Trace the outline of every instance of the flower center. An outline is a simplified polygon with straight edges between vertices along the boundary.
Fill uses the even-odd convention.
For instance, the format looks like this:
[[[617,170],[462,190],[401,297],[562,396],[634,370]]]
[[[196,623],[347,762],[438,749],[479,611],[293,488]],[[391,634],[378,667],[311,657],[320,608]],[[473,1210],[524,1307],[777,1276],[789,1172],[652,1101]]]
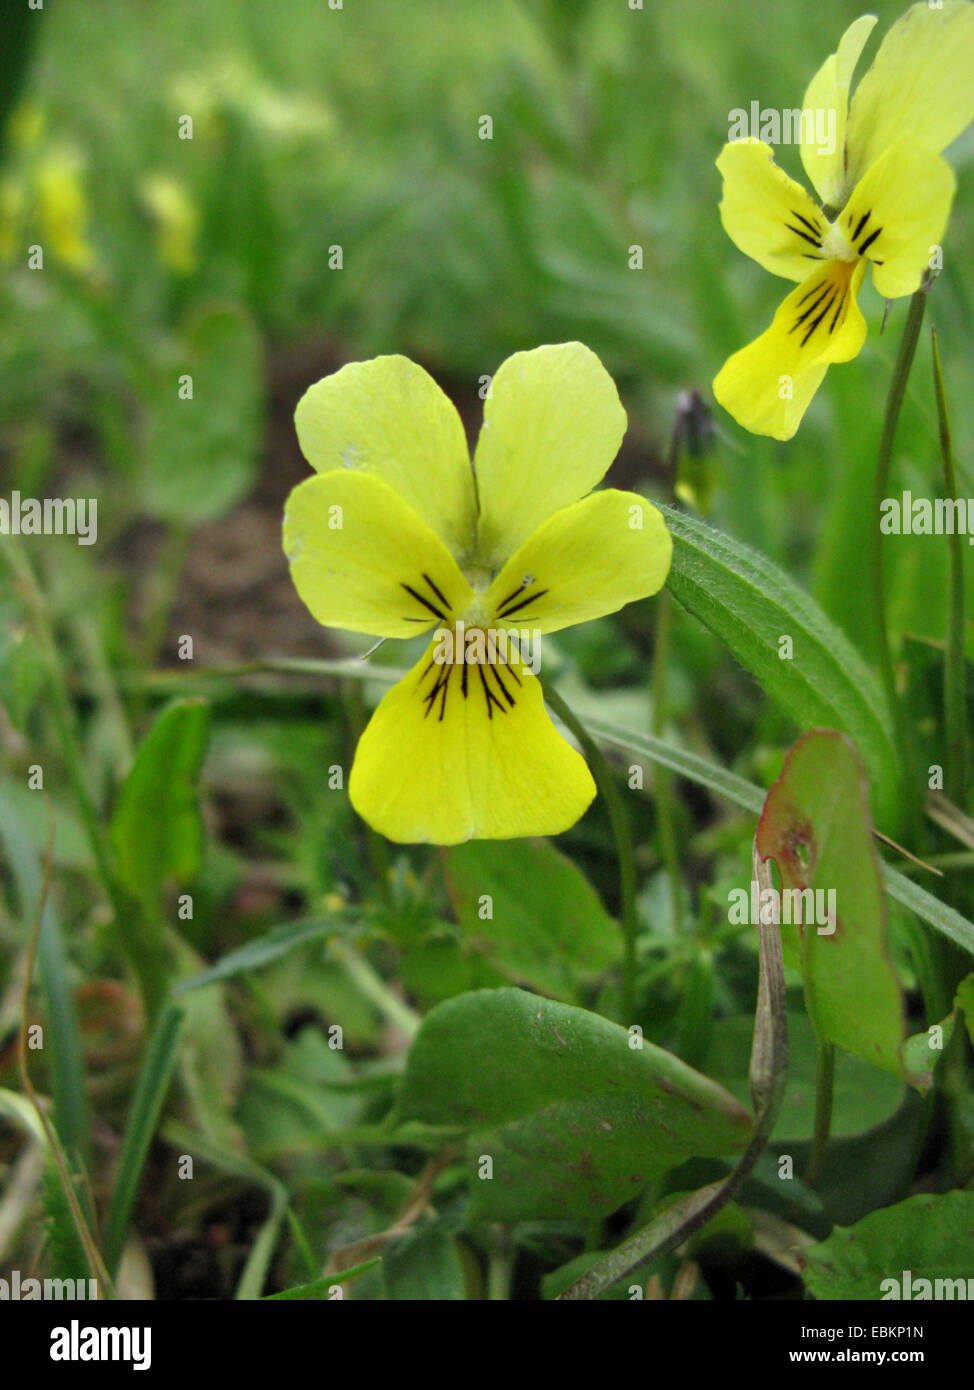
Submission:
[[[859,253],[852,244],[837,220],[828,225],[821,244],[825,259],[852,262],[859,258]]]
[[[438,723],[443,721],[449,706],[458,698],[465,702],[471,695],[483,700],[488,718],[492,719],[495,712],[505,714],[516,705],[516,689],[523,684],[515,666],[521,656],[504,631],[477,626],[468,626],[461,620],[455,624],[438,629],[431,659],[420,676],[416,686],[425,705],[424,719],[434,712]]]

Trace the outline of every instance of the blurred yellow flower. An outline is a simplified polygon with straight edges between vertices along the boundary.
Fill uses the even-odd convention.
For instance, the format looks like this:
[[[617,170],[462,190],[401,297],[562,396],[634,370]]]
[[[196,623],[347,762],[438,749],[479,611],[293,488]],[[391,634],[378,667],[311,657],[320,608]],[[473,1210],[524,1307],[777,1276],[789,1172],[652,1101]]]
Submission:
[[[43,243],[49,245],[56,258],[72,269],[82,272],[90,269],[94,262],[94,253],[87,239],[88,205],[81,177],[81,162],[70,152],[54,150],[39,161],[34,176],[38,214]]]
[[[869,14],[855,21],[810,84],[803,103],[800,151],[806,174],[819,194],[821,205],[775,165],[772,148],[754,138],[727,144],[716,162],[724,181],[720,210],[724,228],[736,245],[770,272],[799,283],[780,306],[769,329],[729,359],[713,382],[716,399],[744,428],[782,440],[792,438],[830,363],[849,361],[861,351],[867,327],[857,301],[868,263],[876,290],[887,299],[910,295],[918,289],[938,252],[952,202],[956,179],[939,152],[974,119],[974,6],[965,0],[948,0],[940,9],[916,3],[890,30],[850,102],[849,91],[854,69],[877,19]]]
[[[157,172],[142,179],[139,191],[142,202],[153,221],[158,256],[164,265],[176,275],[191,275],[198,266],[197,241],[199,226],[198,210],[183,185],[176,178]]]

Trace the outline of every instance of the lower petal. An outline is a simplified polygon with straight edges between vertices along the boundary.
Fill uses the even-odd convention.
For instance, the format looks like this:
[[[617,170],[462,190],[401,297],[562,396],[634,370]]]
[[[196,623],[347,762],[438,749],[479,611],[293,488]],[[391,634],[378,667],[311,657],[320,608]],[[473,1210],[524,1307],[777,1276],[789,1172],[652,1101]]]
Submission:
[[[715,398],[745,429],[786,441],[794,435],[830,363],[850,360],[860,352],[867,326],[856,301],[867,262],[832,261],[814,273],[783,300],[769,328],[759,338],[729,358],[713,383]]]
[[[381,701],[359,742],[349,781],[351,805],[371,826],[393,842],[451,845],[475,838],[496,839],[557,834],[576,823],[591,802],[597,790],[584,760],[556,730],[545,709],[540,682],[509,648],[505,663],[436,663],[432,643],[425,656]]]

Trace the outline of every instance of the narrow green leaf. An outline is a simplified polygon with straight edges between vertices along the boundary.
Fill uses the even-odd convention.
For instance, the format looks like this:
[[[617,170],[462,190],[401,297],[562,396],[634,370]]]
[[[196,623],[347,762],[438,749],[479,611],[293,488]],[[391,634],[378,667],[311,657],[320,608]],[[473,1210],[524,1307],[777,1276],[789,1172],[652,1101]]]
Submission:
[[[836,728],[851,736],[867,764],[879,823],[895,824],[897,809],[895,770],[899,763],[889,714],[881,689],[858,652],[808,595],[766,557],[681,511],[663,506],[666,522],[675,542],[668,585],[678,601],[724,642],[801,730],[818,725]],[[783,655],[781,638],[791,638],[790,655]]]
[[[145,1160],[168,1090],[178,1051],[179,1035],[183,1019],[182,1011],[168,1005],[158,1017],[141,1070],[129,1113],[121,1157],[114,1181],[103,1245],[104,1260],[110,1275],[114,1278],[121,1255]]]
[[[197,801],[197,782],[205,754],[209,729],[209,704],[198,697],[176,701],[159,716],[140,748],[122,789],[112,824],[112,837],[117,857],[117,876],[126,889],[140,902],[155,896],[169,874],[182,883],[198,872],[203,850],[203,825]]]
[[[174,987],[172,993],[177,996],[250,970],[258,969],[284,956],[309,942],[334,933],[341,924],[334,918],[310,918],[276,926],[260,937],[230,952],[211,966],[179,982]]]
[[[327,1300],[332,1289],[346,1283],[379,1264],[383,1257],[375,1256],[343,1271],[302,1285],[295,1286],[272,1295],[268,1295],[261,1301]]]
[[[63,937],[55,905],[48,894],[42,917],[37,949],[38,967],[46,1004],[53,1077],[54,1125],[65,1152],[76,1163],[90,1166],[90,1116],[87,1096],[84,1061],[77,1012]],[[0,837],[16,886],[20,911],[25,920],[30,920],[42,889],[42,873],[37,851],[9,802],[0,797]]]
[[[594,1013],[512,988],[463,994],[436,1007],[425,1019],[410,1050],[400,1104],[403,1118],[466,1129],[472,1203],[475,1213],[492,1220],[599,1215],[615,1209],[649,1182],[691,1156],[723,1156],[742,1150],[751,1134],[749,1113],[721,1087],[669,1054]],[[483,1176],[488,1157],[493,1176]]]

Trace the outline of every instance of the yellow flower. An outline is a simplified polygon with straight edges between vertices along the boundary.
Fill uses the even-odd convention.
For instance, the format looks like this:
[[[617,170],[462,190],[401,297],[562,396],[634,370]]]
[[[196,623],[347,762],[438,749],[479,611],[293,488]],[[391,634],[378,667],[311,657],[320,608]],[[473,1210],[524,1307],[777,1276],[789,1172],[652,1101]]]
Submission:
[[[55,150],[43,159],[36,170],[35,183],[38,213],[44,240],[49,243],[56,257],[66,265],[80,272],[89,270],[94,262],[94,254],[86,236],[88,217],[88,204],[82,181],[80,160],[68,151]]]
[[[182,183],[166,174],[156,173],[144,176],[139,188],[141,200],[154,225],[157,252],[162,263],[176,275],[191,275],[197,268],[197,240],[199,225],[199,213]]]
[[[435,629],[429,647],[411,672],[384,696],[359,742],[348,784],[352,804],[362,817],[392,841],[452,844],[466,840],[556,834],[577,821],[596,791],[585,761],[554,728],[525,648],[540,635],[601,616],[660,589],[668,572],[672,543],[659,512],[637,494],[592,489],[603,478],[621,443],[627,421],[614,385],[598,358],[580,343],[570,343],[514,354],[493,377],[472,470],[460,417],[426,371],[400,355],[351,364],[309,388],[296,409],[296,427],[303,453],[319,474],[295,487],[285,507],[284,546],[298,593],[319,623],[385,638],[406,638]]]
[[[965,0],[948,0],[941,9],[918,3],[891,27],[871,67],[848,100],[852,74],[876,20],[868,14],[855,21],[810,84],[803,103],[800,157],[822,205],[775,165],[771,148],[753,139],[726,145],[716,163],[724,179],[721,219],[734,244],[772,273],[800,283],[782,302],[768,330],[728,360],[713,383],[716,398],[744,428],[784,440],[793,436],[830,363],[849,361],[861,350],[867,327],[856,300],[869,262],[875,287],[886,299],[910,295],[920,287],[946,227],[956,181],[940,153],[974,118],[974,6]]]

